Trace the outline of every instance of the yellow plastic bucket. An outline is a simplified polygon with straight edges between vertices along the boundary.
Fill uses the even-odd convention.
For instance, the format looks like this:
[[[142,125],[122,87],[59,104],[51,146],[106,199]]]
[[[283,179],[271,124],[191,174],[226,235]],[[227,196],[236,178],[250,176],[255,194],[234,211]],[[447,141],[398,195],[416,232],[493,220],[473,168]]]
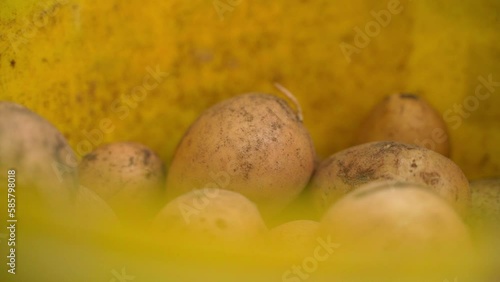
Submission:
[[[500,2],[493,0],[469,1],[431,1],[365,0],[309,1],[215,0],[169,1],[3,0],[0,4],[0,99],[23,104],[47,119],[62,131],[79,157],[107,141],[140,141],[158,152],[167,165],[183,133],[204,109],[223,99],[247,92],[262,92],[281,95],[272,85],[277,81],[295,93],[302,106],[305,126],[309,129],[320,158],[351,146],[354,132],[367,112],[386,95],[401,91],[419,94],[442,113],[450,131],[453,159],[470,179],[500,175],[500,48]],[[282,265],[268,255],[243,251],[235,254],[190,250],[188,246],[165,246],[163,240],[139,243],[144,249],[134,246],[139,239],[131,229],[125,234],[118,230],[112,236],[89,241],[60,232],[56,228],[29,235],[31,239],[20,255],[19,272],[25,271],[25,281],[131,281],[133,276],[138,281],[234,281],[238,276],[242,281],[279,280],[290,264]],[[486,273],[487,258],[483,263],[469,264],[462,273],[453,273],[439,281],[466,281],[468,273],[479,282]],[[297,280],[324,281],[329,280],[327,271],[323,274]]]

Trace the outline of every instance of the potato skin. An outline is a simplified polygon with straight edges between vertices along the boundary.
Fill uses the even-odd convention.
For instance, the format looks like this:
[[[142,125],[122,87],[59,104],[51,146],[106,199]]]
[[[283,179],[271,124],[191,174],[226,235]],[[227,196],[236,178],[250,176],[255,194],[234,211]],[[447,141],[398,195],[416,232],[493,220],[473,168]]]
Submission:
[[[376,141],[394,141],[422,146],[435,151],[445,156],[450,156],[450,146],[447,126],[441,115],[430,105],[420,97],[412,94],[394,94],[389,96],[374,107],[370,113],[366,116],[356,134],[355,145]]]
[[[500,230],[500,178],[491,178],[487,179],[478,179],[470,182],[471,194],[471,200],[470,219],[475,223],[482,225],[486,225],[490,223],[496,224],[498,229]]]
[[[275,227],[270,230],[267,236],[268,242],[271,249],[284,255],[299,258],[307,257],[314,249],[317,243],[316,241],[318,234],[319,226],[319,222],[310,220],[293,220],[295,221],[290,221]]]
[[[401,182],[388,181],[384,182],[369,183],[350,193],[333,205],[325,214],[320,223],[320,229],[319,233],[323,236],[331,236],[332,241],[341,245],[340,251],[359,251],[364,253],[407,252],[411,253],[432,252],[446,254],[450,251],[469,249],[471,244],[469,231],[459,216],[447,202],[436,194],[423,186]]]
[[[97,148],[83,158],[78,168],[80,176],[80,184],[92,190],[112,207],[120,218],[133,220],[136,216],[138,220],[144,219],[141,215],[156,213],[163,203],[158,203],[159,199],[163,198],[165,178],[165,169],[162,161],[156,153],[147,147],[141,144],[132,142],[118,142],[106,144]]]
[[[473,235],[473,238],[477,247],[485,257],[497,258],[500,253],[500,178],[494,178],[476,179],[471,181],[470,184],[472,195],[470,212],[467,219]]]
[[[94,232],[104,232],[120,226],[118,217],[112,208],[100,197],[93,191],[83,186],[80,186],[77,193],[74,205],[75,207],[75,218],[78,220],[73,220],[70,224],[79,229],[82,229]]]
[[[241,193],[257,204],[263,212],[276,213],[297,197],[309,181],[315,165],[315,153],[310,136],[291,108],[281,99],[270,95],[250,93],[238,96],[220,103],[206,110],[190,128],[181,141],[174,155],[167,178],[167,192],[171,198],[191,190],[212,186],[222,189],[228,189]]]
[[[465,214],[470,202],[470,190],[468,181],[458,166],[446,157],[433,151],[413,145],[388,141],[374,142],[352,147],[332,155],[321,163],[313,176],[310,186],[312,200],[318,211],[322,212],[338,199],[362,185],[369,182],[387,180],[393,180],[413,183],[423,185],[445,198],[459,213]]]
[[[153,230],[162,233],[179,236],[184,239],[193,240],[200,242],[236,243],[245,242],[256,239],[267,231],[265,224],[256,205],[241,194],[227,190],[206,188],[208,189],[194,190],[182,195],[169,202],[157,215],[152,224]]]
[[[4,173],[11,169],[16,170],[17,178],[17,193],[22,193],[18,198],[24,198],[25,204],[19,206],[20,210],[29,207],[37,216],[46,211],[52,211],[58,216],[63,216],[60,211],[69,208],[74,200],[78,188],[77,169],[77,158],[62,134],[48,121],[25,107],[14,103],[1,101],[0,106],[0,170]],[[2,189],[5,193],[5,198],[7,200],[6,189]]]

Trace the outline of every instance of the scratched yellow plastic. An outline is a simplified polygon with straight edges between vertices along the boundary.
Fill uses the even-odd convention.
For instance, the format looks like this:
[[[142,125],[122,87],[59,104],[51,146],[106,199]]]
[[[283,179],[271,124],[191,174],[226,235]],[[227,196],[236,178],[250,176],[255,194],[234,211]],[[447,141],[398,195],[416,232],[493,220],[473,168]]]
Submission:
[[[399,14],[392,14],[387,26],[373,31],[361,48],[356,47],[356,26],[365,31],[365,26],[375,20],[372,12],[387,10],[391,1],[345,0],[332,1],[264,0],[219,1],[207,0],[129,1],[107,0],[97,1],[77,0],[0,0],[0,99],[22,103],[54,123],[65,135],[80,156],[101,143],[122,140],[132,140],[144,143],[156,150],[168,164],[183,133],[203,109],[221,100],[241,93],[255,91],[280,94],[271,84],[278,81],[295,94],[303,107],[305,124],[310,131],[319,155],[325,157],[350,145],[355,131],[364,115],[385,95],[399,91],[414,92],[422,96],[446,116],[451,135],[452,157],[470,179],[500,175],[500,43],[500,2],[495,0],[437,1],[401,1]],[[347,58],[340,46],[341,42],[358,48]],[[102,276],[104,282],[110,271],[107,264]],[[484,87],[484,79],[493,81],[488,87]],[[71,248],[57,250],[66,254]],[[135,100],[130,94],[142,95]],[[121,263],[114,263],[119,272]]]

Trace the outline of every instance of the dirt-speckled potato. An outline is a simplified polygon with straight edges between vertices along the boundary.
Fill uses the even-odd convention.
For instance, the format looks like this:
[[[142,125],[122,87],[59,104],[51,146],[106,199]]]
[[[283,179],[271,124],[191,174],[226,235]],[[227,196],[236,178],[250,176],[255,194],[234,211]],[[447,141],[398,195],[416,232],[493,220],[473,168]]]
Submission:
[[[214,186],[221,189],[230,189],[244,195],[257,204],[264,213],[276,213],[298,196],[307,184],[314,169],[315,161],[315,153],[311,139],[302,122],[284,100],[270,95],[260,94],[245,94],[224,101],[206,110],[188,130],[176,150],[167,179],[167,193],[172,197],[196,189]]]
[[[0,170],[2,174],[1,178],[7,175],[7,171],[12,169],[16,171],[16,181],[18,198],[24,203],[18,203],[17,207],[22,210],[31,208],[34,213],[38,215],[45,211],[54,211],[56,215],[61,216],[65,214],[59,211],[71,208],[78,187],[77,183],[76,156],[61,133],[48,121],[23,106],[9,102],[0,102]],[[7,189],[0,189],[2,198],[7,200]],[[7,187],[7,181],[3,181],[5,187]]]
[[[465,213],[470,202],[470,191],[468,181],[459,167],[449,159],[440,154],[422,147],[396,142],[386,141],[382,142],[374,142],[352,147],[332,155],[321,163],[313,176],[310,187],[310,191],[314,204],[319,212],[323,211],[340,198],[364,184],[375,181],[388,180],[394,180],[414,183],[423,185],[436,192],[448,201],[461,214]]]
[[[374,107],[364,120],[357,132],[356,137],[355,144],[361,144],[376,141],[394,141],[422,146],[435,151],[449,157],[450,149],[447,126],[442,117],[434,108],[421,98],[412,94],[395,94],[389,96]]]
[[[104,145],[97,148],[92,152],[84,157],[79,166],[80,184],[92,190],[111,206],[122,220],[133,220],[135,218],[145,221],[142,215],[155,214],[163,202],[157,202],[163,197],[165,178],[165,171],[163,163],[156,153],[144,145],[132,142],[118,142]]]
[[[243,242],[248,242],[260,237],[267,229],[258,209],[255,204],[242,195],[228,190],[208,189],[195,190],[180,196],[176,198],[165,206],[156,217],[152,224],[155,231],[185,238],[190,238],[204,242],[236,243]]]
[[[429,252],[447,255],[454,250],[460,251],[470,249],[471,243],[468,229],[456,211],[441,197],[423,186],[407,183],[387,181],[367,184],[350,193],[329,208],[321,220],[319,235],[324,236],[331,236],[331,241],[340,245],[339,251],[358,251],[364,253],[385,253],[400,252],[421,253]]]

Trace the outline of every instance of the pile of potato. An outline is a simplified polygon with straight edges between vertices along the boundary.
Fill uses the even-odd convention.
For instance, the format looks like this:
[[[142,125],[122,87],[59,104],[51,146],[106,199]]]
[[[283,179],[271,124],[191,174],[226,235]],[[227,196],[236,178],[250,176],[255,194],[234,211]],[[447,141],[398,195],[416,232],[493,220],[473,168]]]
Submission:
[[[434,109],[419,97],[409,94],[390,95],[369,113],[357,132],[352,147],[319,161],[312,140],[303,123],[299,107],[293,108],[283,99],[268,94],[248,93],[221,102],[204,111],[185,133],[167,169],[157,154],[144,145],[132,142],[119,142],[104,145],[78,160],[60,132],[46,120],[24,107],[8,102],[0,102],[0,171],[16,168],[20,185],[25,186],[34,210],[52,215],[63,212],[77,225],[103,229],[118,225],[143,226],[153,235],[177,237],[201,243],[218,243],[231,246],[252,245],[299,258],[313,251],[320,238],[327,238],[338,245],[338,253],[407,254],[438,253],[471,249],[475,246],[474,229],[489,234],[491,238],[500,238],[500,179],[476,181],[471,185],[459,167],[449,158],[450,144],[445,123]],[[424,144],[421,140],[435,140]]]

